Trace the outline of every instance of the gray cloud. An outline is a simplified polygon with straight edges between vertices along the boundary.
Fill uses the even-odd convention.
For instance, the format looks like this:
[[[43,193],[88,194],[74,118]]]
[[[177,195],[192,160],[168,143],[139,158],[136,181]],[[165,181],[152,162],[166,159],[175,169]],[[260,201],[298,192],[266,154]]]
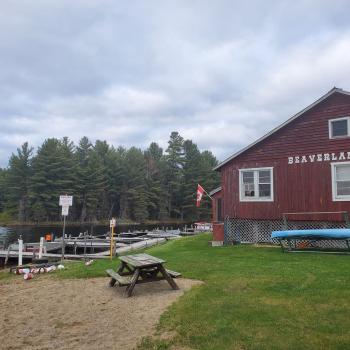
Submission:
[[[185,137],[191,139],[203,149],[211,149],[221,160],[271,129],[312,102],[335,85],[349,90],[350,68],[348,62],[350,43],[349,5],[347,1],[300,1],[293,5],[288,1],[259,1],[242,3],[237,1],[141,1],[129,3],[109,0],[51,0],[34,0],[29,2],[6,0],[0,3],[0,166],[5,166],[11,153],[23,142],[28,141],[34,146],[40,145],[45,138],[68,136],[76,142],[85,135],[93,140],[104,139],[115,145],[146,147],[153,140],[165,147],[170,131],[177,130]]]

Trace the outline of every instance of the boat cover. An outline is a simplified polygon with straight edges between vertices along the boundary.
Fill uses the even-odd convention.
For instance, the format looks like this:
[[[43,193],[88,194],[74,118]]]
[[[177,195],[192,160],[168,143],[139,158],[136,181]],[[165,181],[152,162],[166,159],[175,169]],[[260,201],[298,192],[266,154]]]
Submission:
[[[274,231],[272,233],[271,238],[280,239],[292,238],[299,239],[350,239],[350,229],[311,229],[307,230],[296,230]]]

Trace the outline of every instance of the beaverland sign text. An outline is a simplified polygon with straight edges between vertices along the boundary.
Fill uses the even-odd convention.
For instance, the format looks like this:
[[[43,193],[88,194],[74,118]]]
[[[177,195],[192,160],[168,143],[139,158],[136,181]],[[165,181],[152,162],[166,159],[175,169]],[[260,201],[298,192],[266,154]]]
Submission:
[[[350,152],[339,152],[337,153],[320,153],[316,154],[304,155],[292,156],[288,157],[288,164],[310,163],[318,162],[331,161],[335,161],[350,160]]]

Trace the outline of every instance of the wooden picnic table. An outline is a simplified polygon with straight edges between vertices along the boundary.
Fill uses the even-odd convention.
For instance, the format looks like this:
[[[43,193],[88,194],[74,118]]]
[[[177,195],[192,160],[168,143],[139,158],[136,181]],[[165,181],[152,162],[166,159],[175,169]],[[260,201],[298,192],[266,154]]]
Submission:
[[[121,263],[116,273],[113,269],[105,270],[111,278],[109,285],[113,287],[117,281],[120,286],[127,286],[125,293],[126,297],[130,297],[136,284],[145,283],[163,280],[167,281],[173,289],[179,289],[173,278],[182,275],[174,271],[166,270],[163,265],[166,261],[147,254],[135,254],[133,255],[120,256],[119,259]]]

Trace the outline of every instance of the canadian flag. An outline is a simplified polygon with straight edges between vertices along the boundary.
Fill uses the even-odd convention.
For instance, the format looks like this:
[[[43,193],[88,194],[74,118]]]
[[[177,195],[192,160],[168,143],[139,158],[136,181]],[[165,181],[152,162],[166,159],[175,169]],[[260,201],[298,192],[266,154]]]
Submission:
[[[199,207],[200,205],[200,203],[202,199],[203,195],[205,191],[202,186],[198,184],[197,191],[197,195],[196,206]]]

